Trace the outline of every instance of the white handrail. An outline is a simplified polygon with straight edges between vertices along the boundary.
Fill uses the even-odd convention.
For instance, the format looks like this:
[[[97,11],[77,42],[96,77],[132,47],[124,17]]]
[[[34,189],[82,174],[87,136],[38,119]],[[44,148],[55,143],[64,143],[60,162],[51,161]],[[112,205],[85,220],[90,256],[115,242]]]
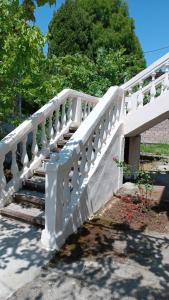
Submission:
[[[4,204],[4,199],[8,199],[12,194],[15,191],[19,189],[22,183],[22,179],[31,175],[34,169],[38,167],[44,157],[49,154],[50,148],[55,146],[58,140],[68,129],[72,122],[79,124],[87,117],[90,112],[100,99],[96,97],[69,89],[65,89],[36,112],[29,119],[25,121],[9,134],[5,138],[0,141],[0,206]],[[4,168],[4,167],[4,163],[9,166]],[[29,154],[28,151],[28,143],[30,142],[29,147]],[[40,128],[40,137],[38,131]],[[31,142],[29,140],[31,134]],[[7,173],[11,175],[6,176]],[[8,157],[8,164],[7,161],[7,155]],[[18,148],[20,149],[18,154]],[[8,173],[6,171],[8,167]]]
[[[80,92],[70,89],[65,89],[58,94],[58,95],[53,98],[46,104],[36,112],[27,120],[26,120],[10,133],[6,136],[0,141],[0,154],[6,154],[9,150],[16,142],[16,140],[20,140],[24,136],[32,130],[35,123],[38,124],[42,122],[45,118],[49,116],[52,111],[57,109],[68,97],[71,98],[81,98],[82,101],[87,101],[94,104],[97,104],[100,99],[100,98],[96,97]]]
[[[119,87],[111,87],[106,93],[98,104],[90,114],[88,117],[81,125],[78,129],[73,136],[73,138],[69,140],[64,149],[60,152],[59,157],[60,155],[60,159],[59,161],[60,165],[65,165],[68,161],[72,159],[71,156],[74,151],[76,155],[80,153],[80,149],[79,145],[83,145],[86,143],[94,129],[95,128],[97,127],[100,120],[104,115],[110,105],[110,103],[112,103],[116,101],[116,105],[117,105],[120,111],[120,115],[119,118],[121,116],[121,112],[123,108],[123,104],[122,106],[120,101],[119,104],[117,99],[122,98],[123,92]],[[67,155],[69,152],[69,158]]]
[[[139,82],[144,80],[148,78],[152,73],[153,72],[158,70],[164,66],[166,62],[167,64],[169,60],[169,53],[168,53],[162,57],[145,69],[128,81],[121,86],[124,90],[128,90],[129,88],[133,87],[139,83]]]

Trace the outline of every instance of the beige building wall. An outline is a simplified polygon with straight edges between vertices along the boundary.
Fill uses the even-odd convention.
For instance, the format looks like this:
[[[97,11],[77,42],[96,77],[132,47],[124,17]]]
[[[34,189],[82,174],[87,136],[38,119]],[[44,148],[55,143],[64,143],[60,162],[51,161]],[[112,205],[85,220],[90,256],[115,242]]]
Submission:
[[[169,144],[169,119],[168,119],[164,121],[155,126],[149,130],[145,131],[142,135],[141,133],[141,142],[144,143],[165,143]]]

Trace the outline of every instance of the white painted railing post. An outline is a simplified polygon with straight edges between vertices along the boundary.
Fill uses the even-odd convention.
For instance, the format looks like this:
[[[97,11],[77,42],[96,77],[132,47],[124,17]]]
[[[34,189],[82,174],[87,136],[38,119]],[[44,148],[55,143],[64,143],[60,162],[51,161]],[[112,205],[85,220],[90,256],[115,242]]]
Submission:
[[[42,232],[41,242],[46,249],[51,249],[49,250],[55,249],[59,249],[62,243],[61,239],[60,238],[62,232],[63,220],[63,210],[62,195],[63,191],[62,180],[60,177],[59,166],[58,159],[59,161],[59,154],[54,152],[51,156],[51,160],[47,163],[46,168],[46,183],[45,188],[46,186],[45,205],[45,228]]]
[[[73,114],[73,122],[78,123],[76,124],[80,125],[82,117],[82,107],[81,109],[82,102],[80,97],[77,97],[77,98],[73,100],[73,108],[72,106]]]

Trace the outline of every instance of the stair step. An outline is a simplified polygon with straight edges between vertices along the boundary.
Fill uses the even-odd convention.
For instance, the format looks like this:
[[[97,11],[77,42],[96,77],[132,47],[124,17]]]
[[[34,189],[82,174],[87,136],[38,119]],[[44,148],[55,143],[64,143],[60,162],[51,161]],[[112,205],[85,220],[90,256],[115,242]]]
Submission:
[[[69,128],[69,132],[71,133],[75,133],[78,128],[79,127],[75,124],[72,124]]]
[[[45,170],[44,166],[42,166],[34,170],[34,175],[37,176],[41,177],[45,177]]]
[[[57,148],[59,149],[64,147],[67,142],[67,140],[61,139],[63,140],[58,140],[57,143]]]
[[[68,140],[72,137],[73,133],[74,132],[67,132],[69,133],[65,133],[63,136],[64,140]]]
[[[42,158],[42,163],[49,162],[50,158],[49,156],[47,157],[43,159]],[[34,172],[35,172],[35,171],[34,170]]]
[[[54,147],[56,148],[51,149],[51,153],[59,153],[63,147],[57,148],[59,147]],[[49,155],[42,159],[42,163],[47,162],[49,162],[50,158],[50,153]],[[35,169],[34,174],[36,171]]]
[[[43,227],[45,223],[45,215],[43,211],[37,208],[32,207],[28,207],[25,205],[21,205],[14,203],[12,203],[10,204],[4,208],[0,209],[0,214],[7,217],[31,224],[36,226],[40,226]]]
[[[29,179],[24,180],[23,183],[23,187],[27,189],[34,190],[40,192],[45,193],[45,178],[43,177],[38,176],[34,176]]]
[[[37,207],[39,207],[43,209],[45,208],[45,194],[39,192],[28,190],[24,190],[24,189],[17,192],[16,191],[13,195],[13,200],[14,198],[15,202],[20,203],[20,202],[23,203],[32,204]]]

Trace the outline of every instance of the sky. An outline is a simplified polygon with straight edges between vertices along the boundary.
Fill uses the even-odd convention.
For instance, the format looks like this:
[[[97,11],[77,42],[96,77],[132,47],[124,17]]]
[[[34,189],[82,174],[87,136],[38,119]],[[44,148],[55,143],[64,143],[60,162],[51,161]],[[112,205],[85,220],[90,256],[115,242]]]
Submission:
[[[134,19],[135,23],[135,32],[138,37],[142,47],[148,65],[149,65],[169,51],[169,0],[127,0],[129,8],[129,12],[130,16]],[[48,29],[48,25],[53,16],[53,12],[59,8],[64,1],[65,0],[57,0],[57,4],[52,6],[46,5],[42,7],[37,8],[35,12],[36,19],[36,23],[41,29],[43,33],[47,33]],[[146,52],[162,48],[168,46],[168,48],[158,51],[147,53]],[[47,53],[47,46],[45,50]]]

